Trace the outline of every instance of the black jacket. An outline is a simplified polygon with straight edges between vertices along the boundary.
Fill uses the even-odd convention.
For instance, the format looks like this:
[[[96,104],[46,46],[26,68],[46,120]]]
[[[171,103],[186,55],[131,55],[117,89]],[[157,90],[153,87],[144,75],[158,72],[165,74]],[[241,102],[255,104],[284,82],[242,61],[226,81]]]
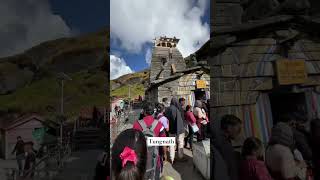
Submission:
[[[165,112],[166,116],[169,120],[169,132],[172,134],[179,134],[184,133],[184,121],[182,116],[184,116],[181,112],[180,110],[182,109],[176,98],[172,98],[170,107],[167,110],[167,112]]]
[[[222,132],[218,133],[217,133],[213,141],[213,144],[217,150],[220,154],[225,163],[227,169],[227,173],[230,179],[231,180],[238,180],[239,178],[239,166],[238,168],[239,163],[237,160],[236,154],[233,147],[231,142],[226,138]],[[214,166],[217,167],[215,166],[219,166],[218,164]]]
[[[16,144],[12,153],[14,153],[15,151],[16,155],[17,156],[21,154],[24,154],[24,141],[23,140],[19,140]]]
[[[309,143],[308,138],[304,133],[296,129],[293,129],[293,131],[295,142],[296,147],[301,153],[304,159],[304,160],[311,161],[312,159],[312,150]]]

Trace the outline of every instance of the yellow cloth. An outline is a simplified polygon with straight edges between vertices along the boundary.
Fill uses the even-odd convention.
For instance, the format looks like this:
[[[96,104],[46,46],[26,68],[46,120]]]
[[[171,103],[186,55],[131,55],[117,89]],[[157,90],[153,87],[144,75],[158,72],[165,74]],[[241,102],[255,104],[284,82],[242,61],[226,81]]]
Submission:
[[[182,180],[181,175],[180,176],[179,172],[176,171],[169,162],[165,161],[164,163],[162,175],[161,180]]]
[[[172,177],[168,176],[164,176],[160,179],[163,180],[174,180]]]

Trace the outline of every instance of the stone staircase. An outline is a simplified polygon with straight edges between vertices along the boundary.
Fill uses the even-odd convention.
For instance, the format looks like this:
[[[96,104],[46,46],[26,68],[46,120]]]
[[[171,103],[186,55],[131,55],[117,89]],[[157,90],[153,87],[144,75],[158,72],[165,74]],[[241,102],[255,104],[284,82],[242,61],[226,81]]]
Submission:
[[[103,148],[106,143],[106,139],[107,133],[100,129],[96,128],[81,128],[83,129],[78,129],[75,133],[72,139],[73,143],[72,142],[75,151],[79,150],[94,149],[99,149]]]
[[[37,167],[35,173],[34,180],[94,180],[95,168],[97,162],[97,158],[103,150],[104,145],[106,144],[106,140],[108,133],[104,130],[96,128],[81,128],[76,131],[72,139],[73,150],[70,156],[66,156],[64,159],[63,167],[58,169],[57,162],[57,157],[52,157],[45,161],[45,164],[40,163]],[[7,180],[23,180],[23,178],[17,176],[17,169],[10,169],[0,173],[0,179]],[[40,160],[37,160],[39,164]]]

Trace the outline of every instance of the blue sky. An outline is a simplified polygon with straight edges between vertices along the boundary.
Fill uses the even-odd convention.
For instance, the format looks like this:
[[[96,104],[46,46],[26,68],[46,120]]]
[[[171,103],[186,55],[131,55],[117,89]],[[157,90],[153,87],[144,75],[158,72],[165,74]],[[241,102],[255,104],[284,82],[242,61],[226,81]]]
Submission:
[[[73,0],[50,0],[51,7],[53,14],[59,14],[63,18],[67,25],[71,28],[73,33],[82,33],[95,32],[100,30],[104,27],[109,27],[110,5],[109,0]]]
[[[91,32],[95,32],[107,27],[109,27],[110,5],[109,0],[95,0],[91,1],[87,0],[35,0],[30,1],[22,0],[0,0],[0,37],[1,41],[0,46],[0,57],[4,57],[20,53],[43,42],[60,38],[74,36]]]
[[[110,54],[111,54],[115,55],[124,59],[129,67],[135,72],[137,72],[145,69],[149,67],[145,60],[145,56],[147,49],[153,46],[153,44],[151,43],[146,43],[144,44],[141,52],[137,53],[128,52],[128,51],[123,48],[117,43],[112,43],[113,40],[111,40],[111,44],[110,49],[111,47]]]
[[[175,0],[175,2],[168,0],[157,1],[157,3],[153,3],[147,0],[135,0],[134,3],[129,3],[124,0],[111,0],[111,18],[110,23],[111,33],[111,79],[130,72],[129,68],[134,72],[143,70],[149,67],[149,65],[146,60],[146,54],[148,50],[150,51],[153,45],[152,43],[152,39],[161,35],[165,35],[170,36],[170,34],[174,35],[179,38],[184,42],[180,45],[179,49],[185,57],[196,50],[209,39],[210,8],[209,4],[209,0],[192,0],[188,1],[182,0]],[[163,12],[174,14],[166,16]],[[120,68],[121,64],[127,68]],[[170,8],[166,5],[170,2]],[[191,45],[197,43],[197,42],[201,45]],[[117,65],[112,64],[115,60]],[[189,27],[193,27],[192,31]]]

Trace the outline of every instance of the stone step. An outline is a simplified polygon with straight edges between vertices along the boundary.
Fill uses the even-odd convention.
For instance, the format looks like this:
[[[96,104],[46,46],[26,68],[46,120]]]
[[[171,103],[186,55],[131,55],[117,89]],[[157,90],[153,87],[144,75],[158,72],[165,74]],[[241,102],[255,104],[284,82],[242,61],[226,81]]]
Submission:
[[[80,139],[99,139],[103,137],[99,135],[87,135],[85,136],[77,136],[73,137],[73,140]]]
[[[81,144],[102,144],[103,142],[104,141],[94,140],[96,141],[90,140],[80,140],[78,141],[74,141],[74,144],[78,145]]]
[[[100,131],[101,129],[93,127],[84,127],[86,128],[81,128],[77,129],[77,132],[84,131]]]
[[[75,136],[84,135],[98,135],[102,134],[101,131],[96,131],[98,132],[77,132],[76,131]]]
[[[90,138],[86,137],[78,137],[80,138],[75,138],[74,137],[73,142],[84,141],[100,141],[104,139],[105,138],[95,137],[88,137]]]
[[[91,129],[93,130],[79,130],[75,132],[77,133],[90,133],[101,132],[101,130]]]
[[[75,150],[79,150],[90,149],[102,149],[104,148],[104,144],[102,143],[100,144],[76,144],[75,146]]]
[[[51,180],[93,180],[94,178],[94,176],[86,175],[74,175],[70,176],[61,176],[55,177]],[[42,180],[46,180],[48,179],[44,179]]]

